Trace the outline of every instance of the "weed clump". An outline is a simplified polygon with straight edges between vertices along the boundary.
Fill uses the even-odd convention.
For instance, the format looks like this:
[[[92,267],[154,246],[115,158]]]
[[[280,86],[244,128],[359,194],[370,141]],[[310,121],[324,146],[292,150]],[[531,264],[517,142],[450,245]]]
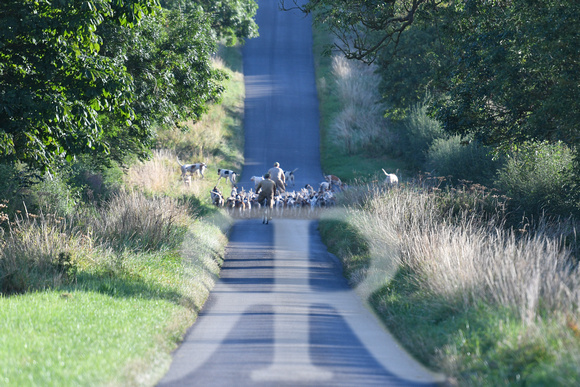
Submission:
[[[0,292],[4,294],[22,293],[30,290],[52,288],[75,282],[78,266],[74,254],[82,254],[85,250],[77,233],[62,219],[52,219],[46,216],[35,216],[30,213],[25,216],[17,218],[0,239],[1,248],[0,255]]]

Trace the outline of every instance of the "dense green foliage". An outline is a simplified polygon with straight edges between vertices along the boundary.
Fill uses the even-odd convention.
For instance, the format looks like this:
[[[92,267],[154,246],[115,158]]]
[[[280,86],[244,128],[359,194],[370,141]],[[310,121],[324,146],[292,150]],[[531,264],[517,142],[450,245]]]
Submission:
[[[577,146],[580,141],[580,131],[578,127],[580,116],[580,59],[577,49],[580,45],[580,4],[576,1],[532,1],[526,0],[504,1],[480,1],[470,0],[456,6],[443,30],[444,44],[453,47],[453,67],[444,70],[450,88],[445,99],[438,103],[438,114],[443,124],[449,131],[462,134],[471,133],[486,144],[496,144],[508,151],[514,143],[520,144],[528,140],[562,141],[571,146]]]
[[[543,211],[556,215],[580,214],[579,179],[578,171],[580,135],[578,124],[580,118],[580,63],[577,48],[580,44],[580,3],[571,0],[513,1],[454,0],[426,1],[396,0],[386,2],[370,1],[311,0],[299,9],[306,13],[313,13],[315,21],[334,34],[342,52],[347,57],[375,63],[381,78],[381,93],[386,107],[385,116],[392,120],[384,135],[396,134],[397,147],[384,147],[384,152],[402,157],[413,168],[494,185],[513,197],[512,209],[532,216]],[[560,159],[549,162],[562,167],[544,181],[554,186],[550,189],[513,188],[516,182],[523,182],[522,177],[508,175],[534,171],[533,157],[523,157],[533,147],[544,147],[545,143],[556,144],[570,154],[564,167]],[[519,159],[516,169],[513,164],[504,168],[503,161]],[[529,176],[530,185],[537,180]],[[555,157],[559,152],[547,152]]]
[[[210,205],[208,192],[214,184],[212,179],[195,179],[190,187],[183,185],[173,149],[182,149],[186,155],[196,154],[197,146],[207,144],[199,134],[215,137],[215,141],[237,155],[241,153],[239,113],[243,110],[243,80],[241,74],[228,69],[228,65],[221,63],[220,67],[231,76],[223,83],[224,95],[221,104],[212,104],[200,122],[193,126],[190,137],[174,127],[160,132],[176,133],[169,143],[163,135],[157,135],[156,146],[171,156],[160,161],[158,150],[149,161],[132,163],[128,169],[115,166],[105,168],[89,155],[78,156],[75,162],[44,174],[21,163],[0,163],[0,385],[155,385],[168,369],[173,351],[195,319],[217,277],[227,240],[223,232],[229,226],[229,218]],[[224,59],[233,58],[235,67],[240,69],[239,47],[224,48]],[[225,162],[216,156],[210,159],[211,165]],[[192,136],[202,141],[190,142]]]
[[[501,166],[501,160],[494,159],[491,155],[490,149],[476,142],[471,142],[467,144],[462,143],[460,136],[456,135],[448,138],[440,138],[433,141],[427,153],[426,169],[435,171],[438,176],[451,176],[451,182],[456,183],[460,180],[467,180],[476,181],[487,186],[492,186],[498,167]]]
[[[427,114],[428,105],[423,104],[417,104],[410,108],[410,115],[398,125],[394,127],[398,129],[400,150],[406,159],[412,161],[415,167],[420,169],[423,165],[427,156],[427,152],[434,141],[446,137],[439,122],[435,120]]]
[[[340,48],[347,57],[371,61],[379,58],[383,68],[394,63],[396,71],[403,70],[405,87],[414,87],[406,101],[398,92],[400,102],[412,105],[417,91],[428,85],[438,98],[435,107],[438,116],[447,130],[452,133],[473,134],[481,141],[508,149],[512,144],[532,140],[562,141],[574,147],[580,140],[578,128],[580,68],[577,52],[580,37],[576,32],[580,24],[580,4],[571,0],[543,1],[516,0],[512,1],[453,0],[441,1],[404,0],[343,2],[336,0],[312,0],[300,9],[307,13],[316,12],[315,21],[326,25],[341,41]],[[400,76],[399,81],[387,80],[392,85],[401,84]],[[409,38],[405,35],[413,29]]]
[[[106,150],[111,145],[102,142],[103,126],[99,121],[99,111],[114,111],[128,126],[135,117],[129,103],[132,97],[131,78],[124,68],[122,58],[111,58],[98,54],[103,40],[96,30],[105,20],[127,29],[137,24],[145,17],[152,14],[156,6],[155,1],[147,0],[117,2],[105,1],[91,1],[78,5],[68,1],[23,1],[9,0],[0,5],[0,127],[0,148],[2,157],[12,160],[16,159],[44,166],[56,159],[63,158],[97,149]],[[143,133],[134,133],[137,138]]]
[[[220,82],[225,75],[211,66],[211,56],[216,52],[218,40],[222,38],[231,42],[256,35],[256,26],[252,19],[257,7],[254,1],[221,2],[219,7],[212,2],[202,3],[193,1],[163,2],[164,8],[155,0],[93,0],[80,3],[69,0],[20,1],[6,0],[0,6],[0,158],[7,162],[20,161],[43,169],[84,154],[101,157],[100,163],[121,159],[130,154],[145,155],[154,137],[156,126],[172,126],[186,119],[198,120],[206,110],[208,102],[218,100],[223,90]]]
[[[536,108],[545,110],[543,114],[558,114],[558,109],[575,108],[576,101],[556,103],[556,94],[568,87],[578,87],[577,79],[562,72],[558,58],[576,47],[576,31],[561,35],[551,49],[542,36],[542,22],[551,30],[578,25],[573,16],[579,6],[569,1],[442,1],[440,9],[421,7],[412,24],[400,37],[397,48],[391,45],[376,53],[375,63],[382,78],[381,90],[389,124],[385,129],[386,135],[393,135],[391,148],[384,147],[384,157],[400,156],[413,172],[412,179],[401,173],[401,186],[390,190],[379,184],[354,184],[338,198],[347,211],[337,219],[328,214],[318,224],[323,240],[342,261],[345,275],[359,293],[365,296],[399,342],[426,365],[448,376],[447,385],[578,385],[579,327],[577,302],[578,286],[576,221],[569,216],[580,210],[577,184],[577,143],[564,127],[574,131],[572,120],[563,124],[578,111],[559,115],[557,127],[543,133],[542,124],[534,117]],[[336,148],[330,148],[324,132],[343,107],[324,100],[339,93],[328,74],[328,59],[321,59],[318,77],[322,111],[322,159],[346,157]],[[465,101],[489,91],[486,101],[514,100],[500,108],[516,110],[533,102],[532,112],[524,114],[526,121],[508,123],[509,114],[495,127],[492,103],[478,109]],[[494,63],[490,55],[504,43],[514,50],[517,43],[537,39],[536,52],[517,65],[512,61]],[[512,41],[499,39],[504,21],[490,19],[497,29],[486,24],[488,15],[499,19],[501,15],[531,20],[529,25],[504,26],[513,34],[528,34]],[[324,17],[346,15],[347,11],[330,9],[350,6],[350,1],[309,1],[310,6],[321,6]],[[554,67],[540,78],[534,63],[549,62],[552,48],[556,50]],[[448,113],[474,121],[462,129],[444,117]],[[314,20],[348,24],[356,30],[359,19]],[[479,63],[461,63],[468,53],[480,52]],[[355,5],[376,3],[356,1],[350,12],[362,12]],[[372,175],[373,171],[357,170],[353,174]],[[577,65],[577,58],[570,55],[569,67]],[[385,161],[367,155],[364,161]],[[315,31],[324,35],[326,25]],[[421,170],[433,171],[429,174],[415,173]],[[539,22],[543,8],[546,19]],[[515,71],[510,81],[505,75]],[[490,119],[480,126],[479,119]],[[566,11],[557,7],[568,4]],[[368,284],[378,285],[369,291]]]
[[[519,151],[510,155],[506,162],[498,172],[496,185],[511,198],[513,205],[526,209],[532,214],[540,214],[544,213],[568,216],[571,208],[577,208],[577,197],[574,191],[574,166],[573,153],[561,143],[552,144],[546,142],[540,143],[524,144]]]
[[[178,10],[181,12],[188,13],[190,9],[196,9],[200,6],[210,18],[210,23],[216,37],[225,40],[228,45],[232,45],[241,39],[256,37],[258,34],[258,27],[253,19],[258,7],[254,0],[224,0],[220,1],[208,0],[161,0],[161,5],[165,8]]]

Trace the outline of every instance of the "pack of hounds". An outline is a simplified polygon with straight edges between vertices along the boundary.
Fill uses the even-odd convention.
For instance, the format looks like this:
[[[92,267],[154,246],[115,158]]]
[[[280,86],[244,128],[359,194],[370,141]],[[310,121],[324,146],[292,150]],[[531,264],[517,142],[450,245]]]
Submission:
[[[280,215],[289,215],[303,210],[313,211],[317,209],[334,206],[335,202],[335,193],[348,188],[336,175],[323,175],[324,179],[316,189],[309,184],[300,189],[286,190],[274,196],[274,212]],[[210,191],[211,201],[216,207],[224,207],[233,214],[251,217],[253,212],[259,210],[261,206],[258,202],[258,193],[252,188],[246,192],[243,188],[239,191],[236,184],[237,173],[232,170],[221,168],[217,170],[218,179],[214,188]],[[178,160],[181,170],[182,179],[186,185],[190,185],[192,176],[198,174],[203,178],[208,165],[203,162],[191,164],[183,164]],[[222,178],[230,182],[232,188],[229,196],[225,197],[217,186]],[[385,175],[385,185],[394,186],[399,184],[397,175],[386,171],[382,169]],[[294,187],[296,169],[289,171],[284,171],[286,188],[290,186]],[[263,180],[265,176],[252,176],[250,180],[254,183],[255,187]]]

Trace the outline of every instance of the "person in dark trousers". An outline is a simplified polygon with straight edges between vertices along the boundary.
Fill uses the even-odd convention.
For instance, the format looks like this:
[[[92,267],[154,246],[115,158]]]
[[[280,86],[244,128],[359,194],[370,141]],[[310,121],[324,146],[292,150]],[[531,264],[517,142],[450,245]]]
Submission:
[[[258,194],[258,203],[264,206],[266,213],[269,213],[266,218],[265,216],[264,223],[272,219],[271,215],[271,211],[273,207],[274,201],[274,197],[276,193],[277,187],[276,183],[270,179],[270,174],[266,173],[263,180],[259,182],[256,187],[256,191]]]

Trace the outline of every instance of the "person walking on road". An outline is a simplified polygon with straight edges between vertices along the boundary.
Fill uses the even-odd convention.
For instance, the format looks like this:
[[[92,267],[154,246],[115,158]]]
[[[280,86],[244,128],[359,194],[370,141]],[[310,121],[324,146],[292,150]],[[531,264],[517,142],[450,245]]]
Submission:
[[[269,171],[268,172],[272,180],[276,183],[276,187],[277,187],[280,193],[286,192],[285,191],[285,178],[284,171],[280,168],[280,164],[277,162],[275,162],[273,167],[269,169]]]
[[[256,193],[258,193],[258,203],[264,206],[265,213],[265,217],[264,221],[266,222],[271,219],[271,211],[273,207],[274,201],[274,197],[276,193],[276,183],[270,179],[270,174],[266,173],[263,180],[259,182],[256,188]]]

